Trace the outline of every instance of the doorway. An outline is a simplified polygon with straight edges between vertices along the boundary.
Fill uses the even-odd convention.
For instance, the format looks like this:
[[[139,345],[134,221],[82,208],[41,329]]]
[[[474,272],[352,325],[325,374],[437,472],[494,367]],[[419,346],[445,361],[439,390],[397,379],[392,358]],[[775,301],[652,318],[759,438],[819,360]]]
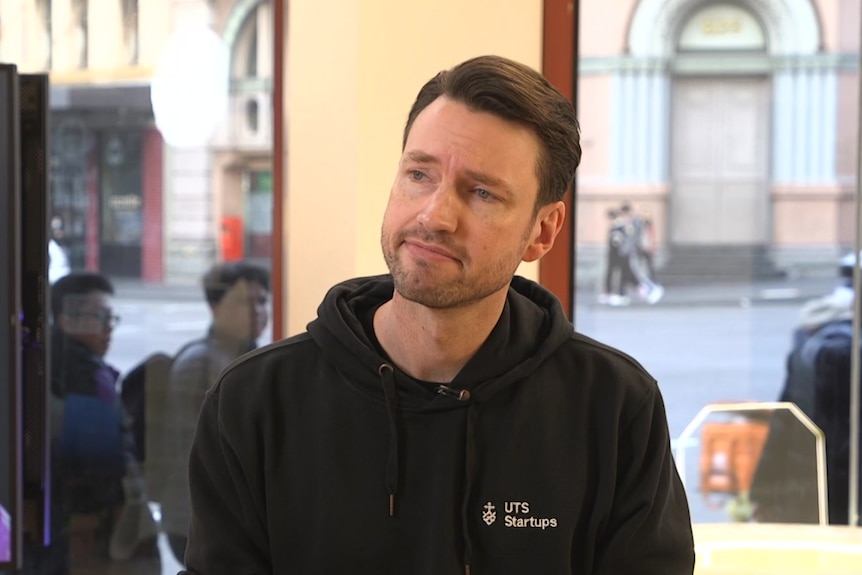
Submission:
[[[768,201],[770,78],[759,77],[682,77],[675,80],[673,89],[670,221],[670,241],[675,245],[759,245],[768,243],[770,234]]]

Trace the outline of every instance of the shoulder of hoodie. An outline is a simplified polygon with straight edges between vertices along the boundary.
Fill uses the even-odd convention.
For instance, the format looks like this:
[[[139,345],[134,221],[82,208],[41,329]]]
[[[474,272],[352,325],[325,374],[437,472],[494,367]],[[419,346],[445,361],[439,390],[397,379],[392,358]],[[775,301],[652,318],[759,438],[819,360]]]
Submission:
[[[222,372],[214,384],[207,392],[207,396],[214,395],[218,396],[229,395],[229,402],[255,399],[266,402],[269,398],[265,395],[261,395],[261,388],[275,383],[275,378],[264,378],[270,365],[288,363],[294,360],[307,360],[316,357],[322,358],[322,353],[307,331],[266,345],[249,352],[233,360]]]
[[[229,364],[207,394],[230,395],[230,401],[249,401],[253,395],[260,401],[268,401],[267,392],[258,388],[276,384],[275,378],[262,377],[268,370],[267,366],[290,364],[303,363],[323,358],[323,354],[309,333],[305,331],[289,338],[272,343],[245,354]],[[576,365],[583,366],[588,362],[601,375],[608,378],[600,384],[604,387],[618,387],[617,391],[639,403],[646,403],[658,393],[658,382],[637,360],[620,350],[578,332],[572,328],[568,339],[564,341],[556,353],[572,354],[578,360]],[[297,365],[295,369],[303,369]]]
[[[617,391],[626,395],[631,399],[647,401],[658,393],[658,385],[656,380],[638,361],[622,351],[576,331],[568,319],[564,317],[562,308],[558,299],[545,288],[535,282],[515,276],[513,284],[524,295],[535,301],[541,302],[551,315],[556,325],[553,329],[567,331],[569,335],[562,342],[556,353],[570,354],[575,360],[575,375],[583,374],[581,370],[594,369],[596,374],[605,378],[599,384],[604,388],[618,387]]]
[[[653,417],[656,412],[665,412],[664,402],[656,379],[634,358],[620,350],[577,332],[573,331],[569,339],[561,345],[561,352],[570,355],[575,366],[575,383],[588,387],[596,409],[609,409],[618,414],[621,429],[629,430],[634,426],[640,429],[642,424],[635,423],[643,417]]]
[[[603,386],[615,386],[622,387],[621,391],[631,393],[645,400],[649,399],[659,392],[658,382],[638,361],[628,354],[618,349],[573,330],[568,342],[564,343],[562,347],[574,355],[582,362],[589,362],[599,375],[606,376],[608,380],[601,382]]]

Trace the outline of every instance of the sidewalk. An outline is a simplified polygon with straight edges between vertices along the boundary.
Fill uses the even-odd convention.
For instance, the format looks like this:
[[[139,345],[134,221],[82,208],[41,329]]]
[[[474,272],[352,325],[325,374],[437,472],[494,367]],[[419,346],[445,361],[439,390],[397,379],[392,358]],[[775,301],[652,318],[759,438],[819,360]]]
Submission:
[[[703,306],[728,305],[743,306],[801,302],[830,293],[838,283],[838,277],[809,277],[811,278],[781,279],[750,283],[734,283],[675,285],[665,286],[664,297],[653,307],[682,306]],[[577,295],[580,305],[610,307],[597,302],[598,294],[589,290],[579,290]],[[630,307],[649,305],[633,297]]]

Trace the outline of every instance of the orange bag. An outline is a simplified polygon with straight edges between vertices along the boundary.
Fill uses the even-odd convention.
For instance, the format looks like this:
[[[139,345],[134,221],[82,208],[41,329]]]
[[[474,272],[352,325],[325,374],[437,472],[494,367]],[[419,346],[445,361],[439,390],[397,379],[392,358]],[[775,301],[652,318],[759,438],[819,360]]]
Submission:
[[[703,424],[701,435],[700,484],[702,494],[706,497],[713,493],[741,494],[749,491],[769,430],[769,425],[766,421],[746,420],[728,422],[711,422]]]

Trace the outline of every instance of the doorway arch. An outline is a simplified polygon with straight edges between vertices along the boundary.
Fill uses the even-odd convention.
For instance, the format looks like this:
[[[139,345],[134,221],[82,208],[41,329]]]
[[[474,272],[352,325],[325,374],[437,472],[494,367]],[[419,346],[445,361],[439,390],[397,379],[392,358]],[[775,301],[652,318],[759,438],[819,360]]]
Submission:
[[[734,3],[756,15],[760,20],[769,38],[769,53],[774,55],[791,54],[814,54],[820,49],[821,39],[819,17],[810,0],[747,0]],[[695,11],[718,3],[713,0],[694,2],[690,0],[641,0],[632,15],[628,35],[628,50],[632,56],[649,57],[672,57],[676,51],[676,39],[682,26]]]
[[[777,181],[792,181],[800,175],[793,166],[808,153],[805,141],[827,141],[834,127],[830,106],[825,106],[819,134],[791,134],[794,124],[784,118],[810,110],[811,101],[834,101],[834,77],[799,73],[798,58],[815,58],[821,44],[819,20],[810,0],[759,0],[727,1],[641,0],[630,18],[627,42],[630,58],[664,62],[666,137],[668,194],[666,200],[668,252],[671,260],[685,246],[753,246],[762,253],[772,242],[772,185]],[[831,169],[828,151],[813,151],[818,160],[808,177]]]

